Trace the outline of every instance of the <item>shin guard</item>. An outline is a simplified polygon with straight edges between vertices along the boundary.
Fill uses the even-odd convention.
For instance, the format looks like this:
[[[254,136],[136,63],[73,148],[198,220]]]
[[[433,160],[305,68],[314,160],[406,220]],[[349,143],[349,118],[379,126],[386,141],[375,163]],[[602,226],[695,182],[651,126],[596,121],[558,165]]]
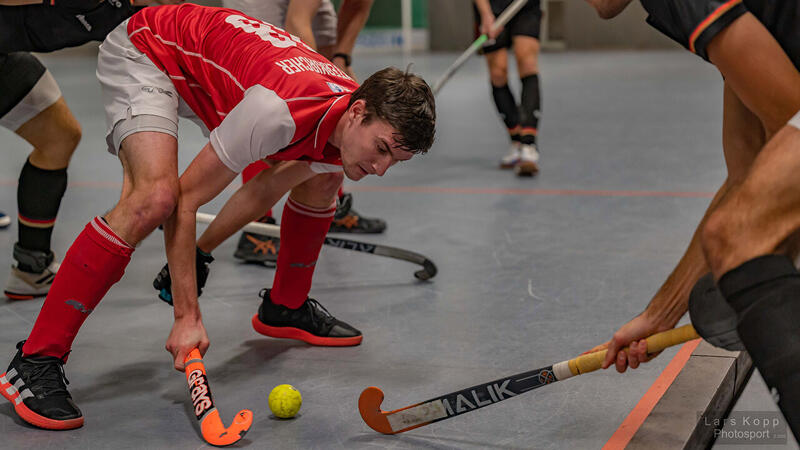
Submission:
[[[539,74],[534,74],[521,78],[522,85],[521,106],[520,104],[521,114],[521,143],[529,145],[535,145],[538,128],[538,123],[541,115]]]
[[[37,168],[27,160],[20,174],[17,195],[19,211],[19,238],[18,245],[23,249],[49,253],[51,244],[51,236],[61,201],[67,186],[67,169],[49,170]],[[28,271],[32,269],[20,265],[20,269]]]
[[[24,344],[23,351],[25,355],[39,355],[61,357],[69,352],[73,341],[82,324],[113,284],[120,280],[133,252],[133,248],[116,235],[102,218],[96,217],[84,229],[67,252],[28,339]]]
[[[519,114],[517,105],[509,86],[506,84],[500,87],[492,86],[492,94],[494,102],[501,117],[508,130],[514,130],[519,124]]]
[[[791,259],[780,255],[766,255],[748,261],[723,275],[717,284],[723,295],[737,313],[738,319],[737,330],[743,343],[770,389],[796,438],[800,439],[800,276]]]
[[[299,308],[307,299],[317,259],[336,210],[335,203],[327,208],[314,208],[303,205],[289,198],[284,206],[280,233],[281,249],[278,254],[277,267],[274,283],[270,295],[271,300],[276,304],[285,306],[292,309]]]

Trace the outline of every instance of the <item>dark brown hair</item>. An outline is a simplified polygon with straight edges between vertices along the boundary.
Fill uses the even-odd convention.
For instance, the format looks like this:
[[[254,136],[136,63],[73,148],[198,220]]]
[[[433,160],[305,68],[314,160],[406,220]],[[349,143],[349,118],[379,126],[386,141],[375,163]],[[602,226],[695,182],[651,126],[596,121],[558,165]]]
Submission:
[[[350,104],[360,99],[365,99],[365,110],[364,125],[376,118],[385,121],[398,131],[394,139],[402,149],[414,153],[425,153],[432,145],[434,140],[436,116],[434,96],[428,84],[418,76],[390,66],[375,73],[365,80],[357,90],[352,93]]]

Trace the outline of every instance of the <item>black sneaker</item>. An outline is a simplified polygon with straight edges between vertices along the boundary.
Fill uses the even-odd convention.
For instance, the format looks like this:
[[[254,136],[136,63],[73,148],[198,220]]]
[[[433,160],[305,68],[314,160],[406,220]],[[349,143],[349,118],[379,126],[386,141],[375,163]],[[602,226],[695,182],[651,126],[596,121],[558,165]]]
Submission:
[[[197,295],[199,298],[210,274],[210,264],[215,260],[210,254],[204,252],[196,247],[196,271]],[[153,282],[153,287],[159,292],[158,297],[173,307],[173,299],[171,291],[171,279],[168,264],[166,264],[157,275]]]
[[[247,232],[243,232],[240,237],[234,257],[248,263],[262,264],[268,267],[275,267],[277,262],[277,257],[281,241],[277,238],[260,234]],[[258,222],[275,225],[276,222],[274,218],[264,216]]]
[[[387,226],[385,220],[378,218],[371,218],[363,217],[352,208],[352,194],[347,193],[337,199],[337,209],[328,232],[341,233],[351,233],[376,234],[384,232]]]
[[[68,383],[63,370],[64,359],[50,356],[22,356],[22,348],[25,341],[17,343],[18,351],[4,374],[0,375],[0,393],[14,405],[15,411],[25,422],[41,428],[55,430],[67,430],[81,427],[84,422],[82,413],[72,399],[66,387]]]
[[[256,315],[252,319],[252,325],[257,332],[264,335],[277,338],[297,339],[313,345],[324,346],[352,346],[360,344],[363,337],[360,331],[346,323],[334,318],[319,302],[309,297],[299,309],[293,309],[272,303],[269,295],[270,289],[263,289],[259,294],[263,301]]]

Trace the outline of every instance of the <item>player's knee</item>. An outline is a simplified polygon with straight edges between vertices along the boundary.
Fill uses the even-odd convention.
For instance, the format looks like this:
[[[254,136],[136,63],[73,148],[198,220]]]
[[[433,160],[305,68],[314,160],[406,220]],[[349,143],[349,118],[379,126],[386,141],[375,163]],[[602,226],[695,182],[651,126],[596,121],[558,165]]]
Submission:
[[[701,238],[703,247],[707,261],[714,273],[717,274],[725,257],[732,251],[732,245],[735,241],[731,227],[731,219],[724,209],[718,209],[711,214],[706,221],[701,232]]]
[[[178,190],[177,186],[167,182],[155,183],[145,191],[135,196],[140,199],[135,206],[136,226],[141,228],[146,233],[151,231],[166,220],[174,211],[177,205],[178,197]]]
[[[333,197],[337,194],[339,189],[343,182],[344,176],[342,172],[338,172],[336,173],[332,173],[322,174],[318,176],[318,187],[320,194],[326,197]]]
[[[503,86],[508,83],[508,72],[507,67],[501,66],[495,66],[490,68],[490,79],[493,86]]]

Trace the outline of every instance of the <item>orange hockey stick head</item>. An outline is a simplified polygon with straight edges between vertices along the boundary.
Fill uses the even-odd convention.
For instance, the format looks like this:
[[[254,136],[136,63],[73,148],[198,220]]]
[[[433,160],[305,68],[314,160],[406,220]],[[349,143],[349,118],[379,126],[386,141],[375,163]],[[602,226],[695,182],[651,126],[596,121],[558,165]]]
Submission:
[[[371,428],[381,433],[388,434],[395,434],[386,416],[386,412],[382,411],[380,407],[384,398],[383,392],[378,387],[367,387],[361,394],[359,398],[358,405],[361,416],[365,423]]]
[[[195,349],[185,358],[185,372],[195,414],[200,423],[202,436],[209,444],[217,446],[227,446],[240,440],[249,429],[253,421],[253,413],[249,410],[242,410],[235,417],[230,427],[225,427],[214,404],[207,378],[206,371],[199,351]]]

